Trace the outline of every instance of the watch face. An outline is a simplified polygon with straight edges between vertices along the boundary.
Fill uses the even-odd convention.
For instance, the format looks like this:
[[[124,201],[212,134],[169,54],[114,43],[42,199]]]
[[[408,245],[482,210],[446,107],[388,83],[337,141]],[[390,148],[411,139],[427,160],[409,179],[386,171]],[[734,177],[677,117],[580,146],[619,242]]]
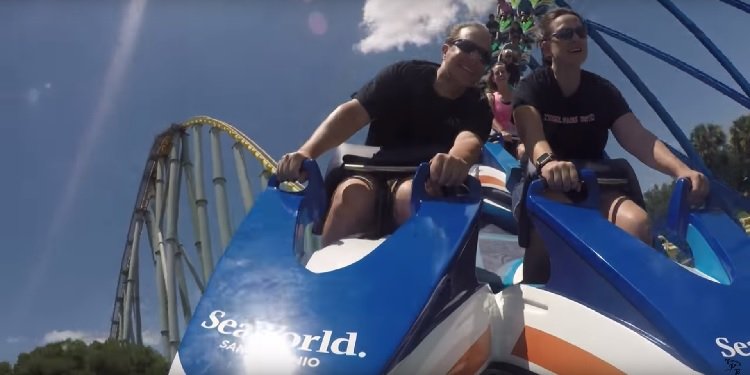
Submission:
[[[548,160],[550,158],[550,154],[548,153],[543,153],[537,160],[537,165],[541,164]]]
[[[553,159],[552,155],[549,153],[544,153],[538,158],[537,159],[535,163],[535,169],[540,170],[543,165],[544,165]]]

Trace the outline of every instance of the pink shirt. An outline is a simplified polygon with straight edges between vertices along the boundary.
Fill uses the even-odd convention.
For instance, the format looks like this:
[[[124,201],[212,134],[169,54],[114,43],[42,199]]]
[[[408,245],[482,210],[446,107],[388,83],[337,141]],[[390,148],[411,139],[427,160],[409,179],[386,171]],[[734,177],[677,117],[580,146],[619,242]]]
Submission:
[[[497,133],[502,131],[516,135],[517,133],[515,126],[512,122],[512,103],[503,103],[502,96],[497,92],[493,92],[493,102],[492,111],[494,116],[495,122],[493,122],[493,128]],[[500,125],[499,130],[496,125],[496,124]]]

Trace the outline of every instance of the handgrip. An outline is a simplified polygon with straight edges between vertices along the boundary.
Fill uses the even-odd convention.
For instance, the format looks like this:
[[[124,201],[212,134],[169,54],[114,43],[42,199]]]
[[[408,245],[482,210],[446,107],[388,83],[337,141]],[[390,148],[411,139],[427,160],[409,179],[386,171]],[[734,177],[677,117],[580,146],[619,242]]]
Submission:
[[[465,195],[452,194],[441,197],[434,197],[428,194],[425,187],[426,183],[430,177],[430,167],[429,163],[421,163],[418,168],[412,183],[411,207],[413,213],[416,213],[422,201],[429,200],[437,200],[447,202],[463,203],[472,202],[479,202],[481,199],[481,184],[478,179],[472,176],[467,176],[463,186],[466,192]]]
[[[669,204],[667,216],[667,228],[671,235],[675,236],[678,240],[684,240],[686,236],[688,223],[688,215],[690,208],[690,204],[688,199],[688,195],[692,187],[691,181],[685,178],[681,178],[676,181]]]
[[[268,181],[268,187],[277,189],[284,194],[303,195],[300,207],[302,211],[306,213],[312,221],[317,222],[323,218],[327,209],[328,202],[328,198],[325,187],[323,177],[316,161],[312,159],[305,159],[301,166],[300,171],[307,174],[307,186],[301,191],[287,191],[278,189],[281,182],[275,174],[270,177]]]
[[[585,199],[579,203],[586,208],[598,209],[599,205],[599,197],[600,189],[596,173],[589,169],[585,168],[578,171],[582,181],[582,193],[585,189]],[[528,191],[528,196],[542,196],[545,190],[548,186],[546,180],[542,178],[538,178],[531,182]]]
[[[324,190],[323,178],[320,170],[315,160],[311,159],[305,159],[300,168],[300,172],[306,172],[308,179],[308,188],[311,184],[322,187]],[[277,174],[274,174],[268,178],[267,187],[278,188],[281,183],[278,178]]]

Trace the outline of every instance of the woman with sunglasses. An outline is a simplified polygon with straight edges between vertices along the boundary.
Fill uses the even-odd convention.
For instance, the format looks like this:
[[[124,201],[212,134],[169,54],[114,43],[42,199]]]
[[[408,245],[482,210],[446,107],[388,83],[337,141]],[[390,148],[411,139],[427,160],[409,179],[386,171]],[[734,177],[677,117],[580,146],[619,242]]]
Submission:
[[[631,111],[628,104],[615,86],[604,78],[581,68],[587,56],[587,30],[581,17],[571,10],[560,8],[546,14],[540,19],[538,40],[545,64],[520,82],[514,94],[514,118],[530,161],[534,166],[532,175],[524,177],[526,182],[536,176],[544,178],[549,188],[547,194],[552,199],[567,202],[582,188],[579,175],[571,160],[582,159],[595,160],[604,158],[604,151],[610,131],[624,149],[650,167],[676,178],[687,178],[692,182],[691,201],[695,203],[701,202],[710,188],[704,175],[691,169],[671,153],[668,148],[643,126]],[[651,244],[650,222],[644,209],[621,191],[603,189],[600,206],[602,214],[617,226],[648,244]],[[549,261],[540,237],[532,230],[526,252],[524,270],[524,281],[545,283],[549,275]],[[523,212],[523,183],[514,193],[514,211],[521,227],[529,221]]]
[[[315,159],[327,151],[338,146],[368,124],[369,128],[365,144],[383,149],[407,150],[429,146],[434,152],[419,161],[430,161],[430,180],[427,187],[428,192],[437,192],[439,186],[458,186],[464,182],[471,166],[480,159],[482,146],[490,134],[492,115],[485,99],[477,85],[490,62],[490,32],[481,23],[466,23],[454,26],[442,46],[442,63],[438,64],[422,61],[404,61],[388,66],[353,95],[353,99],[338,106],[322,123],[307,142],[297,151],[284,155],[278,165],[278,177],[280,181],[301,180],[300,168],[304,159]],[[331,205],[323,226],[322,245],[326,246],[348,236],[358,233],[370,234],[378,224],[374,215],[380,206],[386,213],[382,219],[387,222],[386,227],[398,226],[410,217],[411,176],[390,177],[385,181],[368,174],[353,174],[344,179],[336,188],[330,201]],[[383,207],[376,200],[379,191],[385,192],[387,196]]]

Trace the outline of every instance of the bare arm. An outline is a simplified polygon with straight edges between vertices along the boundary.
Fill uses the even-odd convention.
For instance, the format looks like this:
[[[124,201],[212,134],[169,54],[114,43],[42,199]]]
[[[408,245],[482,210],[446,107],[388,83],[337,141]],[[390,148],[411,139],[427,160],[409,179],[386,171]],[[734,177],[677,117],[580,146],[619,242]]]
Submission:
[[[370,119],[369,115],[363,106],[355,98],[340,105],[324,120],[299,150],[314,159],[315,159],[327,151],[341,144],[369,123]]]
[[[439,153],[433,157],[430,163],[430,181],[434,184],[446,186],[453,186],[460,185],[466,178],[471,166],[480,160],[483,143],[480,137],[470,131],[465,130],[458,134],[451,149],[446,153]],[[431,188],[428,187],[428,191],[434,191],[434,186]]]
[[[532,163],[545,153],[552,153],[551,147],[545,137],[541,117],[536,108],[528,105],[524,105],[514,109],[514,118],[516,122],[520,137],[523,142]],[[546,180],[547,184],[551,189],[556,190],[568,191],[573,190],[580,191],[581,187],[581,183],[575,166],[570,161],[559,161],[555,160],[549,162],[537,172]]]
[[[514,120],[517,125],[519,136],[524,144],[531,161],[535,160],[543,154],[552,152],[551,148],[544,135],[543,127],[541,117],[538,111],[532,106],[524,105],[517,108],[513,111]]]
[[[651,132],[644,127],[633,113],[630,112],[623,115],[615,121],[612,127],[612,132],[619,144],[626,150],[648,166],[672,177],[676,177],[684,174],[691,169],[679,159]]]
[[[482,140],[474,133],[470,131],[461,131],[455,139],[453,146],[448,153],[450,155],[458,158],[470,165],[477,163],[481,156],[481,152],[483,144]]]

